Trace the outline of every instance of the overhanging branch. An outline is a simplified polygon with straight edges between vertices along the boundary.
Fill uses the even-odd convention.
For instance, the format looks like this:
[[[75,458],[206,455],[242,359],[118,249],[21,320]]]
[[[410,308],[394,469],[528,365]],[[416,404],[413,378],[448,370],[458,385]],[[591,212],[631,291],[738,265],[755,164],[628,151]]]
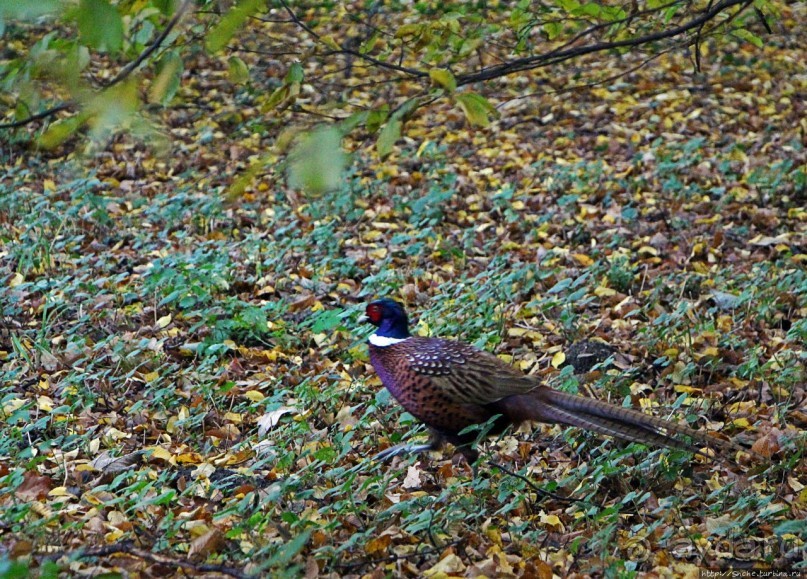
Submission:
[[[475,73],[460,75],[456,79],[459,86],[490,80],[518,72],[542,67],[589,54],[614,49],[632,47],[675,37],[700,27],[731,7],[738,6],[743,10],[753,3],[753,0],[722,0],[698,16],[676,27],[634,38],[617,41],[603,42],[561,50],[555,50],[542,54],[518,59],[483,69]]]

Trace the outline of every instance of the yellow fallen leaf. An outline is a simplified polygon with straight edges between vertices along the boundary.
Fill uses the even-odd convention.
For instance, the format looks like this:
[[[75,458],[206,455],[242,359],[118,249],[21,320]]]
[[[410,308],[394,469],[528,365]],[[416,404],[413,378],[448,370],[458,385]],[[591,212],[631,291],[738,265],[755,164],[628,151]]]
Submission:
[[[385,534],[380,536],[373,538],[366,543],[365,548],[366,553],[370,555],[378,553],[385,553],[388,547],[391,543],[391,535]]]
[[[560,367],[566,360],[566,356],[564,352],[560,351],[553,355],[551,362],[552,367],[556,368],[556,369]]]
[[[581,253],[572,254],[572,258],[579,264],[585,267],[591,266],[595,262],[592,258],[585,254]]]
[[[502,544],[502,539],[501,532],[497,529],[493,527],[488,527],[485,531],[485,533],[490,540],[495,544],[500,547]]]
[[[116,543],[124,536],[124,530],[116,529],[104,535],[104,539],[107,544],[111,544]]]
[[[166,327],[171,323],[172,319],[172,315],[168,313],[168,315],[162,317],[157,320],[157,327],[161,329],[165,328]]]
[[[244,396],[251,401],[256,403],[262,401],[266,397],[259,391],[255,390],[251,390],[244,393]]]
[[[227,420],[235,424],[239,424],[243,423],[243,415],[239,413],[231,412],[226,412],[224,416],[225,420]]]
[[[749,428],[750,426],[748,419],[743,417],[744,418],[739,418],[732,420],[732,424],[740,428]]]
[[[613,296],[617,293],[614,289],[602,286],[598,286],[593,292],[595,296],[600,297],[608,297]]]
[[[42,395],[37,398],[37,406],[41,411],[46,412],[51,412],[53,409],[54,401],[50,397]]]
[[[13,398],[4,402],[2,409],[3,414],[7,415],[11,414],[26,404],[26,400],[19,398]]]
[[[154,446],[152,447],[148,447],[144,450],[151,451],[150,459],[157,459],[164,460],[167,462],[171,462],[173,455],[169,451],[162,447],[158,446]]]
[[[176,461],[181,464],[200,464],[203,460],[201,455],[197,453],[193,452],[179,454],[176,458]]]
[[[563,530],[564,527],[560,519],[555,515],[551,515],[543,513],[540,516],[540,522],[545,525],[555,530]]]

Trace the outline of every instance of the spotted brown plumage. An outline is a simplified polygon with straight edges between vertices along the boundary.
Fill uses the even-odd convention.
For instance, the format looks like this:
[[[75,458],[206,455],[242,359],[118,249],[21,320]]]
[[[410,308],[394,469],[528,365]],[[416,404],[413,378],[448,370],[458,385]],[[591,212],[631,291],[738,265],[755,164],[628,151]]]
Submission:
[[[687,427],[634,410],[554,390],[541,384],[537,378],[522,373],[491,354],[454,340],[410,336],[408,329],[408,319],[402,305],[390,299],[381,299],[367,305],[365,319],[379,328],[369,339],[370,360],[384,385],[405,409],[428,426],[432,435],[428,445],[401,445],[379,454],[385,458],[404,452],[417,452],[439,448],[444,440],[456,444],[470,462],[476,459],[476,453],[471,447],[477,436],[474,432],[462,432],[472,426],[484,424],[493,419],[492,432],[501,432],[505,428],[528,420],[569,425],[630,441],[698,452],[698,444],[725,450],[742,450],[737,444],[712,437]],[[689,437],[692,442],[679,437]]]

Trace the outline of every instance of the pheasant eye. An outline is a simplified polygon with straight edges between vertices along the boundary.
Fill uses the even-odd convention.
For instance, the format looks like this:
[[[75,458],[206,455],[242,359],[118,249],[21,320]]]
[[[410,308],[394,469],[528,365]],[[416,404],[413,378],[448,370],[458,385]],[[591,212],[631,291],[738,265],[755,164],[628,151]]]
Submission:
[[[374,324],[379,324],[382,319],[382,309],[379,305],[375,304],[369,304],[366,309],[366,314],[370,321]]]

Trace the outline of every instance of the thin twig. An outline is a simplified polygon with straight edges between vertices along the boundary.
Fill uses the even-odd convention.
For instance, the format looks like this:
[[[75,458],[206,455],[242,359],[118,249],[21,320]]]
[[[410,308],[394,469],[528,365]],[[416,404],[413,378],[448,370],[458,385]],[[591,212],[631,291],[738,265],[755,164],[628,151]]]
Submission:
[[[459,545],[465,541],[464,537],[449,542],[441,547],[436,547],[420,550],[415,549],[415,552],[401,555],[391,555],[386,557],[364,561],[359,561],[347,563],[338,563],[333,566],[339,569],[351,569],[361,567],[367,565],[374,565],[408,559],[444,551],[445,549]]]
[[[581,89],[592,88],[617,80],[634,72],[644,67],[651,62],[672,51],[680,47],[676,46],[662,51],[647,58],[638,64],[626,70],[601,80],[564,87],[554,90],[550,90],[523,95],[504,101],[496,106],[499,108],[510,102],[550,94],[563,94]],[[511,125],[511,127],[526,121],[520,121]]]
[[[352,49],[341,48],[324,54],[323,56],[328,56],[338,54],[350,55],[361,59],[383,68],[405,73],[419,78],[428,77],[428,72],[399,65],[392,64],[369,56]],[[318,42],[322,41],[321,36],[298,17],[285,0],[280,0],[281,4],[289,15],[291,20]]]
[[[198,573],[207,572],[213,572],[239,579],[247,579],[251,576],[241,570],[222,565],[208,564],[197,564],[187,560],[176,559],[157,553],[136,547],[129,540],[95,549],[81,549],[71,552],[64,552],[46,556],[47,560],[56,560],[62,557],[75,557],[79,558],[96,557],[104,557],[116,554],[126,554],[159,564],[193,571]]]
[[[54,115],[71,108],[75,105],[75,101],[68,101],[61,104],[45,110],[18,121],[4,124],[0,124],[0,129],[9,129],[18,128],[37,121]]]
[[[568,504],[577,503],[588,504],[578,499],[570,498],[561,496],[546,490],[539,487],[528,478],[505,467],[499,463],[492,460],[487,463],[491,466],[496,468],[507,474],[523,481],[539,494],[543,496],[552,498],[559,501]]]
[[[101,86],[104,88],[108,88],[122,81],[159,48],[164,41],[182,17],[187,9],[191,4],[191,0],[184,0],[162,32],[137,58],[122,69],[119,72],[114,78]]]
[[[701,73],[701,48],[702,32],[707,22],[705,21],[699,25],[697,29],[696,34],[694,45],[695,66],[697,72]],[[711,9],[713,0],[709,0],[707,7],[707,11]]]
[[[765,15],[761,10],[761,9],[754,5],[754,9],[759,19],[766,30],[768,34],[773,34],[772,29]]]

